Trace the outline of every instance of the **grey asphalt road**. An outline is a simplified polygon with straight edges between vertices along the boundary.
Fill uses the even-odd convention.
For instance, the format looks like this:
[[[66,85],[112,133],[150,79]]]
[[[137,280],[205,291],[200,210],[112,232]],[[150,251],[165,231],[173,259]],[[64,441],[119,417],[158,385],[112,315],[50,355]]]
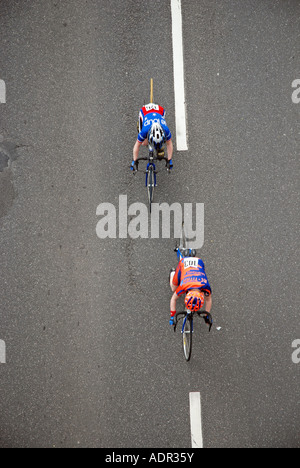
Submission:
[[[171,176],[160,172],[156,202],[205,203],[205,242],[201,252],[214,293],[213,313],[216,327],[211,335],[197,323],[191,363],[184,362],[179,337],[168,326],[170,292],[166,283],[170,267],[176,265],[173,239],[99,239],[96,234],[98,204],[108,202],[118,207],[119,195],[128,195],[128,204],[147,201],[141,174],[133,179],[128,169],[135,139],[138,110],[149,97],[149,78],[154,77],[154,99],[167,108],[167,121],[176,138],[170,1],[114,0],[32,0],[28,1],[0,0],[0,77],[7,85],[7,104],[0,104],[0,259],[0,339],[6,342],[6,364],[0,364],[0,448],[21,447],[190,448],[189,391],[201,391],[204,447],[299,447],[299,364],[292,363],[293,341],[300,338],[299,315],[299,255],[298,244],[299,204],[299,105],[292,103],[292,82],[300,77],[298,52],[300,4],[298,0],[222,0],[183,1],[183,30],[189,151],[174,154],[175,171]]]

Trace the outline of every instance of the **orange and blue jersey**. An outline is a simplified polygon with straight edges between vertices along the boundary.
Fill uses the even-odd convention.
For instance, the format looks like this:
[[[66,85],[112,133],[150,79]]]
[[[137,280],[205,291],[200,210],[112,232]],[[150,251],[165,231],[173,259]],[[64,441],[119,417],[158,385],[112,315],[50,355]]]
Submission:
[[[146,105],[140,110],[139,119],[139,129],[140,131],[138,136],[138,140],[141,144],[147,139],[149,131],[150,131],[153,123],[159,123],[162,127],[165,133],[166,139],[168,141],[173,137],[166,123],[165,116],[166,112],[164,108],[155,104],[151,103]]]
[[[196,289],[202,291],[208,295],[210,295],[212,291],[207,277],[205,271],[205,267],[204,263],[201,259],[197,258],[193,258],[185,257],[180,262],[176,270],[173,280],[173,285],[177,287],[176,293],[178,297],[184,294],[193,289]]]

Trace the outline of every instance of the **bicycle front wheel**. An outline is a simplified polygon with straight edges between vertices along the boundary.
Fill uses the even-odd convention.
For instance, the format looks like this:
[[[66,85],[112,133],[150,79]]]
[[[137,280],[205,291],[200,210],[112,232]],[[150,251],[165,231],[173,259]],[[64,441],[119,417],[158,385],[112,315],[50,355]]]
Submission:
[[[187,362],[188,361],[189,361],[191,357],[192,349],[192,345],[193,325],[193,319],[189,316],[187,316],[185,322],[183,326],[182,332],[183,348],[184,356]]]
[[[153,167],[151,167],[149,168],[148,181],[148,195],[150,214],[152,211],[152,206],[154,195],[154,172]]]

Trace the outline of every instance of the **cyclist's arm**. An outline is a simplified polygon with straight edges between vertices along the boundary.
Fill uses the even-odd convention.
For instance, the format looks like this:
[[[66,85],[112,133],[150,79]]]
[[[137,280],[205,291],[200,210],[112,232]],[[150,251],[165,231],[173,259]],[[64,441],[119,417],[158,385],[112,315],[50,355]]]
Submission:
[[[172,160],[173,154],[173,144],[171,138],[168,142],[167,140],[167,149],[168,159],[169,161]]]
[[[136,161],[137,161],[139,155],[139,151],[142,144],[139,140],[137,140],[134,146],[133,151],[133,160]]]
[[[171,313],[172,311],[175,312],[176,310],[176,304],[179,296],[175,292],[172,297],[171,300],[170,307]]]
[[[181,280],[181,263],[179,263],[176,270],[174,276],[173,274],[172,286],[171,286],[174,293],[180,284]],[[174,287],[175,289],[172,288]]]
[[[210,293],[209,296],[206,296],[205,309],[209,314],[212,308],[212,297]]]

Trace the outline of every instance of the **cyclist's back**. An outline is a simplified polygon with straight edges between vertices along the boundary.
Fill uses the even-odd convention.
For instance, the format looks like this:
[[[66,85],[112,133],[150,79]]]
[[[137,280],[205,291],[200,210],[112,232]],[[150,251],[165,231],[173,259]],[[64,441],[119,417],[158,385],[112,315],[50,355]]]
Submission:
[[[202,291],[208,295],[210,295],[212,291],[207,277],[206,275],[204,262],[200,258],[190,257],[184,257],[180,262],[175,272],[173,280],[173,285],[177,286],[176,295],[180,296],[187,293],[189,291],[195,289]]]
[[[147,139],[149,131],[154,123],[159,123],[164,130],[165,134],[166,141],[169,141],[172,137],[171,132],[166,123],[165,116],[166,112],[164,108],[155,104],[151,103],[142,107],[139,114],[139,131],[138,140],[141,144]]]
[[[183,257],[179,263],[176,270],[172,270],[170,273],[170,284],[173,294],[170,304],[170,325],[174,325],[174,318],[176,314],[176,304],[179,297],[186,294],[185,301],[186,309],[192,312],[197,312],[205,305],[207,316],[207,323],[211,324],[211,318],[210,313],[212,306],[212,291],[206,275],[204,262],[196,256],[196,251],[190,250],[189,256]]]
[[[150,145],[157,153],[158,157],[162,159],[164,156],[164,145],[166,142],[168,159],[167,166],[169,169],[173,169],[173,160],[172,162],[173,151],[172,134],[166,123],[165,118],[166,113],[164,108],[153,103],[151,103],[144,106],[140,109],[138,125],[138,137],[133,149],[133,160],[130,169],[135,173],[138,169],[138,160],[140,147]]]

